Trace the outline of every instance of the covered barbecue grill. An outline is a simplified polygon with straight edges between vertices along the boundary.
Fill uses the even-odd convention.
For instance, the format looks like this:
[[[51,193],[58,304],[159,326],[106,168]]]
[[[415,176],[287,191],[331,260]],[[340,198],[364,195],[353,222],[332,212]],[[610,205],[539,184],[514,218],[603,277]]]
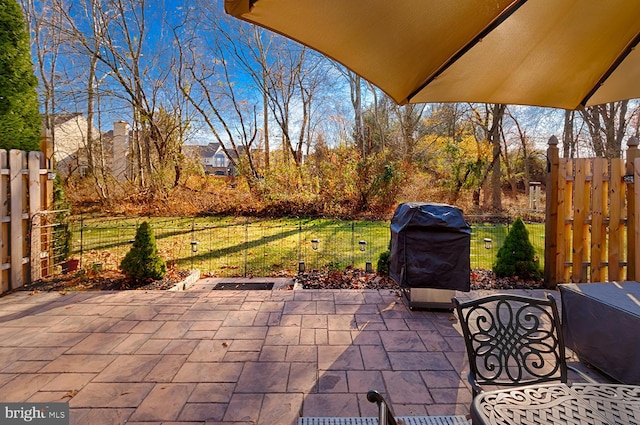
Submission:
[[[462,212],[459,208],[445,204],[412,202],[399,205],[391,221],[391,235],[390,276],[402,287],[410,302],[410,307],[441,308],[452,308],[451,299],[457,291],[470,291],[470,246],[471,228],[464,219]]]

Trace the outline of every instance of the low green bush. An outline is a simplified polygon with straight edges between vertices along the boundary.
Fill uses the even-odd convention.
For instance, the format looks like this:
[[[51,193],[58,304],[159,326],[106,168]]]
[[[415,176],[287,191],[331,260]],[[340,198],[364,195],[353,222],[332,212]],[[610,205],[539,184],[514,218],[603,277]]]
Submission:
[[[494,273],[499,277],[517,276],[523,279],[538,279],[542,278],[542,272],[536,259],[534,247],[530,241],[528,232],[521,218],[517,218],[513,224],[506,237],[503,245],[498,252],[496,261],[493,267]]]
[[[377,273],[382,276],[388,276],[389,274],[390,257],[391,251],[390,253],[391,247],[391,240],[389,243],[388,250],[380,253],[377,263]]]
[[[157,280],[163,278],[166,273],[166,262],[159,256],[155,238],[153,231],[149,223],[145,221],[138,227],[133,245],[129,252],[125,256],[120,265],[121,270],[125,275],[138,281],[153,280]]]

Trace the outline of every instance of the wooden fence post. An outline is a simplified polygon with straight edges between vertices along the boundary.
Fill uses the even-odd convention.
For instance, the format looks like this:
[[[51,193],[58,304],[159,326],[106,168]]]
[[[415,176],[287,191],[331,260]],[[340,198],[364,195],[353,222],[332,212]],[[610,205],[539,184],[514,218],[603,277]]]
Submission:
[[[622,263],[624,256],[624,244],[625,240],[624,233],[625,225],[623,222],[625,207],[625,185],[623,178],[625,164],[621,158],[611,159],[609,190],[609,198],[610,202],[609,209],[609,229],[608,252],[608,281],[618,281],[621,279],[623,270]]]
[[[9,265],[9,257],[10,257],[8,240],[10,236],[9,225],[8,191],[9,181],[9,168],[7,151],[0,148],[0,293],[7,292],[10,288],[10,280],[8,271]]]
[[[11,195],[10,204],[10,244],[11,290],[23,286],[25,282],[25,277],[23,261],[25,254],[26,231],[23,219],[25,211],[24,204],[24,199],[26,195],[23,173],[25,166],[25,154],[23,151],[12,149],[9,154],[10,191]]]
[[[628,147],[627,152],[626,172],[627,190],[627,254],[626,258],[627,262],[627,280],[637,280],[637,272],[639,265],[637,265],[635,259],[637,250],[636,243],[636,200],[634,176],[635,172],[634,167],[634,162],[640,155],[638,148],[638,139],[632,136],[627,142]]]
[[[41,139],[40,147],[42,152],[41,159],[41,163],[42,173],[40,190],[41,192],[41,210],[50,211],[54,210],[53,196],[54,190],[54,182],[55,174],[53,160],[53,146],[50,129],[45,131]],[[41,253],[40,262],[41,274],[40,278],[52,276],[53,272],[54,255],[53,246],[54,242],[53,237],[53,227],[45,225],[41,232],[41,242],[40,249]],[[44,224],[52,224],[55,216],[50,213],[45,216],[41,217],[40,222]],[[50,173],[53,178],[49,178]]]
[[[556,259],[558,255],[557,243],[558,233],[558,181],[559,155],[558,142],[557,137],[553,136],[548,140],[547,159],[546,192],[546,202],[545,247],[545,255],[544,275],[545,287],[553,289],[556,287],[558,282],[557,275]]]

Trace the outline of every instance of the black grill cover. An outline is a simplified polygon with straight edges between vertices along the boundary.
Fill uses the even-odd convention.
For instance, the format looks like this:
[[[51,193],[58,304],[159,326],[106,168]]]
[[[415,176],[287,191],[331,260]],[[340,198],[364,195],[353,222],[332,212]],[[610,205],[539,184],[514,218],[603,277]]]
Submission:
[[[471,228],[466,222],[460,209],[453,206],[443,204],[411,202],[399,205],[391,221],[391,238],[390,275],[401,287],[445,289],[464,291],[470,291],[470,246]]]

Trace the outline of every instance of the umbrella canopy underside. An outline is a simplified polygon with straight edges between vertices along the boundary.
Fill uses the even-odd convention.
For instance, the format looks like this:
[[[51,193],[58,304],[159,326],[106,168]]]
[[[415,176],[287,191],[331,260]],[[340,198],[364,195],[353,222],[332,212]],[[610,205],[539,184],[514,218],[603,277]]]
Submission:
[[[549,0],[515,1],[511,0],[473,1],[431,0],[396,2],[385,0],[352,1],[348,0],[225,0],[225,10],[231,15],[289,37],[330,57],[379,87],[398,103],[449,102],[476,102],[533,105],[569,109],[640,97],[640,52],[635,48],[640,40],[640,0]]]

